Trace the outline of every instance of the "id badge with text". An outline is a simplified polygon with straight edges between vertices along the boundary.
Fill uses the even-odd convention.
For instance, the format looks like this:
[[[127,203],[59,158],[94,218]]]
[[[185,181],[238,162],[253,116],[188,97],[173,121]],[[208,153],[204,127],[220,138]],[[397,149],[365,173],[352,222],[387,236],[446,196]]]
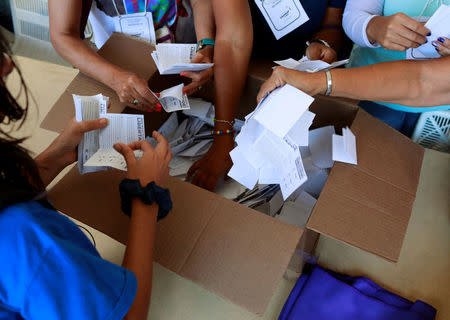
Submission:
[[[146,13],[139,13],[129,14],[122,16],[114,17],[115,31],[118,32],[133,36],[134,37],[139,38],[154,44],[156,43],[156,39],[152,16],[150,12]]]
[[[309,18],[299,0],[255,0],[258,7],[272,31],[277,40],[296,29],[309,20]]]

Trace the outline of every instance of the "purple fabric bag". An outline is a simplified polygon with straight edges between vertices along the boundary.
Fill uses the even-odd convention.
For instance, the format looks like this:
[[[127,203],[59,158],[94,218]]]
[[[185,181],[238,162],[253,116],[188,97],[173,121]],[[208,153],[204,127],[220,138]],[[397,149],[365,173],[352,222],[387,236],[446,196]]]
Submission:
[[[310,319],[319,320],[347,320],[351,319],[366,320],[431,320],[435,318],[436,310],[431,306],[419,300],[413,303],[382,288],[366,277],[352,277],[332,272],[316,265],[310,271],[305,273],[300,277],[287,300],[280,315],[278,320]]]

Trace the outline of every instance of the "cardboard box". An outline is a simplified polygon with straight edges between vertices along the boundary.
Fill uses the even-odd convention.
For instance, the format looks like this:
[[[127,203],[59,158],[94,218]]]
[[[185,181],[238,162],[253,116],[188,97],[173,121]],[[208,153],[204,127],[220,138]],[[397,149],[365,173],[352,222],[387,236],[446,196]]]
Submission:
[[[346,101],[323,97],[318,97],[310,109],[316,116],[313,126],[318,127],[332,124],[339,128],[349,125],[356,136],[358,155],[358,166],[336,162],[308,222],[306,231],[292,226],[175,178],[169,177],[168,186],[172,193],[174,208],[167,218],[158,223],[155,252],[155,261],[167,268],[244,307],[257,314],[263,313],[296,248],[307,251],[313,250],[319,232],[392,261],[397,261],[408,223],[418,183],[424,150],[391,128]],[[59,210],[105,233],[121,242],[127,243],[128,218],[120,212],[118,185],[126,173],[117,171],[99,172],[80,176],[75,166],[49,193],[49,198]],[[171,81],[180,82],[181,78],[162,77],[155,74],[156,69],[150,56],[152,45],[115,33],[98,53],[110,61],[145,78],[149,78],[151,87],[167,88]],[[92,95],[100,92],[110,97],[112,105],[111,112],[121,112],[124,107],[112,90],[80,73],[69,86],[42,123],[43,128],[60,132],[74,114],[74,109],[71,94]],[[250,75],[240,109],[240,115],[245,115],[255,107],[255,97],[261,83],[271,70]],[[157,129],[166,118],[167,114],[147,113],[147,130]]]

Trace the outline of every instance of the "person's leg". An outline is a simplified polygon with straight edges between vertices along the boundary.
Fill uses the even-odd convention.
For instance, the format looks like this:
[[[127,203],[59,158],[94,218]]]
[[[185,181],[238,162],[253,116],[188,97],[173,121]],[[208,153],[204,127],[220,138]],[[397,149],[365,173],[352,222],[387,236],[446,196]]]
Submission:
[[[371,101],[360,101],[359,106],[371,115],[376,118],[382,121],[393,128],[399,131],[402,129],[406,115],[406,113],[401,111],[394,110],[387,107]]]

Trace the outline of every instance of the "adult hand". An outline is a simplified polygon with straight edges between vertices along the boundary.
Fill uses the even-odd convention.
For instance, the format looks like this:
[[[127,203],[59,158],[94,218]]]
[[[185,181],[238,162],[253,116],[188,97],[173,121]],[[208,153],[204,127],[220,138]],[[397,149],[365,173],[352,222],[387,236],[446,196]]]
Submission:
[[[127,164],[127,178],[132,179],[139,179],[142,186],[148,185],[148,183],[153,182],[161,187],[165,187],[169,170],[168,165],[172,157],[172,155],[167,140],[159,133],[154,130],[152,135],[159,144],[154,148],[145,140],[135,142],[128,145],[121,143],[116,143],[114,146],[115,150],[123,155]],[[142,150],[143,154],[141,158],[137,160],[133,151],[135,150]]]
[[[205,70],[197,72],[190,72],[186,71],[181,73],[180,76],[191,78],[192,82],[184,87],[184,93],[190,95],[194,93],[199,90],[201,86],[202,86],[211,80],[214,72],[212,67]],[[212,63],[213,59],[214,50],[212,46],[206,46],[205,48],[197,52],[193,59],[192,59],[191,63]]]
[[[192,179],[193,184],[211,191],[215,189],[220,178],[224,177],[231,167],[232,165],[232,161],[229,153],[234,147],[233,135],[222,135],[216,137],[211,147],[203,157],[192,165],[187,174],[186,179],[188,180]]]
[[[277,66],[273,71],[271,77],[264,82],[257,95],[257,102],[259,103],[264,97],[277,88],[286,85],[284,84],[289,84],[310,95],[322,94],[326,92],[327,88],[327,82],[325,72],[308,73]]]
[[[117,74],[115,81],[111,86],[116,92],[121,102],[126,103],[131,107],[143,111],[151,111],[156,107],[161,109],[161,105],[155,96],[151,92],[148,86],[147,81],[139,77],[135,73],[124,71]]]
[[[320,43],[314,42],[307,47],[307,48],[305,53],[309,60],[321,60],[328,63],[333,63],[331,62],[337,61],[337,54],[335,50],[324,45]]]
[[[432,44],[436,49],[436,50],[442,57],[450,55],[450,39],[449,39],[445,37],[439,37],[437,40],[432,42]]]
[[[367,26],[366,30],[368,38],[371,43],[378,43],[383,47],[390,50],[400,51],[404,51],[409,48],[416,48],[427,42],[426,36],[431,32],[422,23],[415,20],[403,13],[397,13],[390,16],[377,16],[371,19]]]

